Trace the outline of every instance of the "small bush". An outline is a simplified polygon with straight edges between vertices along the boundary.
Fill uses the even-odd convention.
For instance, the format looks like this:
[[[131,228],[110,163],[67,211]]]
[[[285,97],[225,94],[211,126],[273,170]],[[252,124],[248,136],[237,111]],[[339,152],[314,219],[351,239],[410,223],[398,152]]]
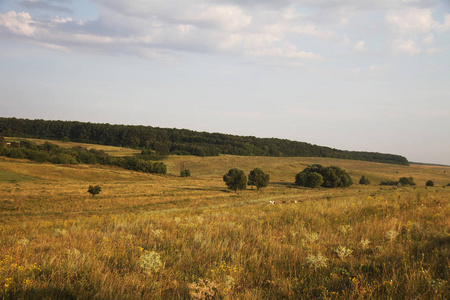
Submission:
[[[381,180],[380,185],[393,186],[398,185],[399,182],[397,181],[389,180],[385,180],[387,181],[382,181]]]
[[[93,197],[101,192],[101,187],[98,185],[94,186],[90,185],[88,189],[88,191],[92,196]]]
[[[429,180],[426,182],[426,186],[434,186],[434,182],[431,180]]]
[[[184,169],[180,172],[180,176],[183,177],[190,177],[191,175],[190,170],[188,169]]]
[[[403,177],[399,179],[399,183],[403,186],[414,186],[416,185],[413,180],[413,177]]]
[[[370,184],[370,180],[363,175],[360,180],[359,183],[359,184],[366,185]]]

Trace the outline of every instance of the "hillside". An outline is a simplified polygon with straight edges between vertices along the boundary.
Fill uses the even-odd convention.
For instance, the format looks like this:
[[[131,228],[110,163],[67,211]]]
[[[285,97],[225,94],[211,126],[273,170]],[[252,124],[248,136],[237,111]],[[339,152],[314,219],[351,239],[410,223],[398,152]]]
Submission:
[[[225,154],[247,156],[298,157],[323,157],[348,159],[405,165],[409,165],[408,160],[404,157],[398,155],[369,152],[347,151],[300,142],[274,138],[259,138],[248,136],[247,137],[217,133],[198,132],[184,129],[177,129],[159,128],[147,126],[116,125],[87,123],[67,121],[51,121],[8,118],[0,118],[0,135],[6,136],[48,139],[134,148],[143,150],[148,153],[156,151],[160,155],[174,154],[179,155],[214,156]]]

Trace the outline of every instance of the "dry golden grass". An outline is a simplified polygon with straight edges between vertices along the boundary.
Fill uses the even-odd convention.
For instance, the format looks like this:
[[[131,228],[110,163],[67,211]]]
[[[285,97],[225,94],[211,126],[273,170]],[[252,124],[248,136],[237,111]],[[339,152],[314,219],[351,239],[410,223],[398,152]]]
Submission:
[[[116,168],[84,165],[70,166],[33,163],[25,160],[0,159],[0,298],[11,299],[234,299],[383,299],[389,298],[446,299],[450,292],[450,187],[442,187],[450,182],[450,168],[423,166],[409,167],[354,161],[312,158],[280,158],[220,156],[207,158],[191,157],[170,157],[165,162],[168,166],[169,175],[144,174]],[[292,186],[295,174],[312,163],[339,166],[349,171],[356,183],[363,174],[373,182],[369,186],[354,185],[346,189],[307,189]],[[240,167],[247,173],[257,166],[271,174],[271,185],[261,191],[250,189],[236,193],[227,191],[221,176],[231,167]],[[379,180],[396,179],[403,176],[413,176],[418,187],[379,187]],[[87,193],[88,185],[101,185],[103,191],[94,198]],[[193,177],[179,178],[179,170],[189,168]],[[425,189],[425,181],[433,179],[438,186]]]
[[[412,176],[418,185],[425,185],[426,181],[431,179],[438,185],[445,185],[450,183],[450,167],[444,167],[420,165],[405,166],[361,161],[324,158],[296,157],[256,157],[223,155],[215,157],[175,156],[170,156],[165,162],[168,168],[168,173],[173,174],[178,174],[183,169],[190,169],[193,176],[198,176],[215,178],[220,177],[224,174],[231,168],[237,167],[243,169],[247,174],[256,167],[262,167],[264,171],[270,174],[272,182],[293,183],[295,175],[309,165],[314,164],[321,164],[325,166],[336,165],[348,171],[352,177],[354,182],[357,183],[362,175],[366,175],[372,183],[377,185],[384,180],[397,180],[401,177],[407,177]]]

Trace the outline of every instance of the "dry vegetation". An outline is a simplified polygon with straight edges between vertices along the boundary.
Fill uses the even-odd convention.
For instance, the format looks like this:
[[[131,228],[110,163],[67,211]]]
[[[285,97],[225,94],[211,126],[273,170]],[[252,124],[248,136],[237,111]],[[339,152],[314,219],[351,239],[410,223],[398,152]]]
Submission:
[[[53,299],[242,299],[382,299],[391,298],[446,299],[450,293],[450,202],[449,198],[450,168],[422,166],[409,167],[356,161],[308,158],[281,158],[220,156],[207,158],[191,157],[171,157],[165,161],[169,175],[152,175],[108,167],[79,165],[71,166],[44,164],[0,158],[0,298]],[[295,174],[311,163],[340,166],[350,172],[355,183],[364,174],[372,181],[370,186],[355,185],[346,189],[313,189],[292,187]],[[230,167],[240,167],[247,173],[256,166],[271,174],[271,184],[260,192],[250,188],[237,194],[227,191],[221,177]],[[379,187],[379,180],[396,179],[403,176],[413,176],[418,187]],[[87,193],[88,185],[102,186],[102,192],[94,198]],[[185,178],[178,177],[181,169],[190,169],[193,176]],[[436,187],[425,188],[425,182],[431,178]]]

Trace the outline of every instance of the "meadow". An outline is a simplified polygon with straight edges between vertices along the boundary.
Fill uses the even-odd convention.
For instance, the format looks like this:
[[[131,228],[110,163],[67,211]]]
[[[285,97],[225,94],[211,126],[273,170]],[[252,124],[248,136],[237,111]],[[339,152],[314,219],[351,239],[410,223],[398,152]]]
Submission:
[[[145,174],[113,167],[94,165],[54,165],[0,157],[0,298],[5,299],[367,299],[448,299],[450,292],[450,185],[450,168],[418,165],[403,166],[357,161],[320,158],[285,158],[222,156],[214,157],[172,156],[164,161],[168,168],[168,175]],[[314,163],[340,166],[350,173],[355,184],[346,189],[302,188],[293,185],[295,174]],[[271,174],[271,185],[259,191],[252,187],[237,193],[227,190],[221,176],[231,167],[239,167],[247,173],[257,166]],[[404,176],[412,176],[418,185],[414,187],[379,186],[380,180],[396,180]],[[100,185],[103,190],[94,198],[87,193],[88,185]],[[370,185],[359,185],[358,180],[363,174],[371,180]],[[180,178],[181,169],[190,169],[192,177]],[[425,181],[432,179],[435,187],[425,187]]]

